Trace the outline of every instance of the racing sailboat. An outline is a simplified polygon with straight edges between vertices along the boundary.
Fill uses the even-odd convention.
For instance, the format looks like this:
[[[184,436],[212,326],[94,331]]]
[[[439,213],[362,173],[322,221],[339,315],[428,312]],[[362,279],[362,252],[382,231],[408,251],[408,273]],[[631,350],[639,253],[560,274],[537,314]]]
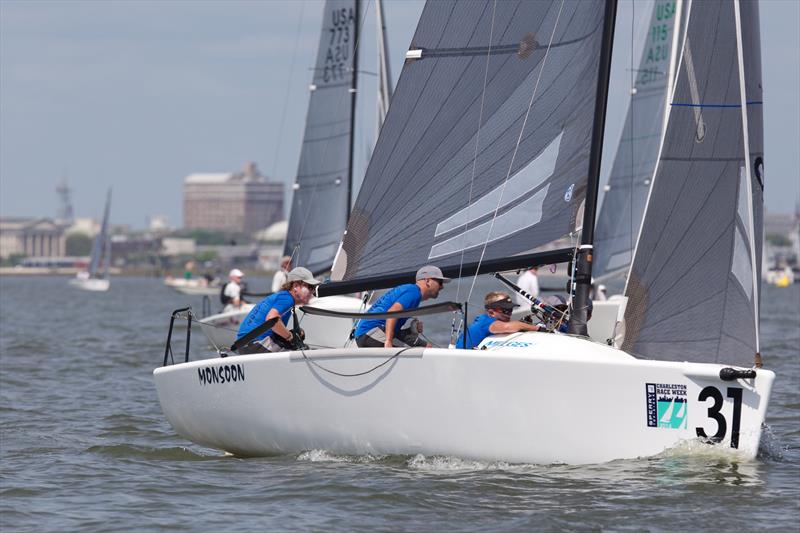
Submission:
[[[84,271],[78,272],[75,278],[69,280],[69,284],[77,288],[89,291],[103,292],[108,290],[110,286],[110,282],[108,273],[111,259],[111,241],[108,232],[111,197],[111,188],[107,193],[107,197],[102,221],[100,231],[94,238],[88,270]]]
[[[616,4],[614,0],[490,1],[463,2],[438,0],[425,5],[390,108],[336,259],[333,283],[321,285],[320,294],[341,294],[411,281],[418,265],[434,263],[452,277],[572,260],[576,264],[568,334],[529,332],[487,337],[475,351],[452,348],[347,348],[224,357],[162,366],[153,372],[162,410],[177,432],[191,441],[243,456],[290,453],[316,448],[347,454],[424,454],[531,463],[591,463],[653,455],[696,438],[745,458],[755,458],[775,373],[760,366],[758,322],[762,187],[761,83],[757,4],[749,2],[713,0],[681,3],[683,31],[665,131],[626,290],[627,303],[614,347],[586,339],[587,298],[592,274],[594,220]],[[549,249],[548,242],[580,232],[580,245],[567,249]],[[601,404],[610,416],[590,415]],[[440,304],[417,312],[453,307]]]

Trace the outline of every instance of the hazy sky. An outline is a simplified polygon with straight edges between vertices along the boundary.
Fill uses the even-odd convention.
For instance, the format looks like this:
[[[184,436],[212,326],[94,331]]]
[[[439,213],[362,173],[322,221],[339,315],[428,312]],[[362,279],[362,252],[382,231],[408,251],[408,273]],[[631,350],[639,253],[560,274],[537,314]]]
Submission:
[[[256,161],[264,172],[289,184],[294,180],[307,104],[307,88],[319,36],[322,1],[290,2],[260,0],[226,1],[24,1],[0,0],[0,214],[7,216],[55,216],[58,206],[55,187],[64,175],[69,179],[76,215],[99,217],[107,186],[115,188],[111,222],[142,228],[148,215],[165,214],[174,227],[182,224],[182,179],[190,173],[236,171],[247,161]],[[770,212],[792,212],[800,192],[800,0],[765,0],[760,3],[764,88],[766,205]],[[386,11],[393,75],[396,80],[422,5],[420,1],[387,0]],[[362,75],[357,160],[364,162],[368,145],[374,141],[374,76]],[[613,79],[629,80],[631,2],[620,0]],[[625,117],[627,91],[624,85],[611,91],[605,153],[613,152]],[[366,0],[369,11],[362,40],[362,69],[374,72],[374,6]],[[647,3],[637,2],[633,11],[637,19],[647,14]]]

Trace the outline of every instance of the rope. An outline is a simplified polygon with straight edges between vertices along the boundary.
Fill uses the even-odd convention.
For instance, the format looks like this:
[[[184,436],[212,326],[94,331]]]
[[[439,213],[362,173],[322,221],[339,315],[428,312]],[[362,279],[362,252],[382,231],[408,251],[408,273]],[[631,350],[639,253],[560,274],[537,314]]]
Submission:
[[[518,150],[537,91],[549,54],[564,5],[564,0],[562,0],[551,34],[533,90],[529,103],[512,156],[509,166],[490,225],[485,242],[482,248],[476,272],[480,270],[480,266],[482,263],[499,209],[501,205],[505,189],[511,173]],[[475,286],[477,279],[477,274],[473,279],[468,296],[468,300],[474,291]]]
[[[331,370],[324,367],[312,359],[311,359],[305,354],[305,350],[299,350],[303,357],[308,363],[325,372],[341,377],[359,377],[370,373],[384,366],[401,355],[404,352],[414,347],[409,347],[401,349],[379,364],[363,372],[351,374],[342,373]]]

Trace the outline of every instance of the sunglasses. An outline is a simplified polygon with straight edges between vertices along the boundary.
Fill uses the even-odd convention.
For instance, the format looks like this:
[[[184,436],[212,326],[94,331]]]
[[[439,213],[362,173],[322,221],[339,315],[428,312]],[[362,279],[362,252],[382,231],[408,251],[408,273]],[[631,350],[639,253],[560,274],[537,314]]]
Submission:
[[[427,278],[433,281],[437,282],[440,288],[443,288],[444,283],[443,280],[442,280],[435,278]]]

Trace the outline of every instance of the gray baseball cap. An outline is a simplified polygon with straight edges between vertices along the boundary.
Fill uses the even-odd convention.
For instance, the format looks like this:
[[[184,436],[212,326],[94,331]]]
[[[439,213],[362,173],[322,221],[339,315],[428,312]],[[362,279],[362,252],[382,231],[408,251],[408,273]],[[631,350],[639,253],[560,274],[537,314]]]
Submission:
[[[451,281],[451,279],[444,276],[440,268],[433,265],[426,265],[419,269],[416,274],[416,280],[435,279],[442,280],[443,283],[447,283]]]
[[[307,284],[312,285],[318,285],[322,283],[321,281],[314,278],[312,273],[307,268],[301,267],[296,267],[288,273],[287,278],[287,282],[301,281]]]

